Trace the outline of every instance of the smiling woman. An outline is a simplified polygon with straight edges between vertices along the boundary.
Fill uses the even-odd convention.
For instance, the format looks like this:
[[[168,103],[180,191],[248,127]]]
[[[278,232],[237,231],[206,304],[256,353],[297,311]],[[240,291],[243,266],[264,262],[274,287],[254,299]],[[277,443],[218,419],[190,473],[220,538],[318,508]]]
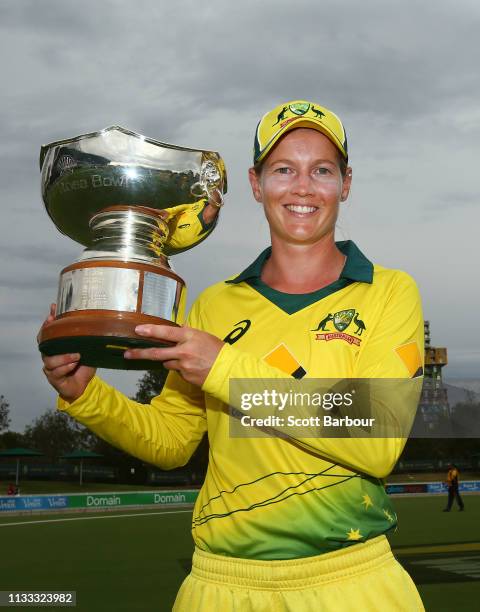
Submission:
[[[173,347],[129,350],[125,358],[160,360],[171,370],[161,394],[148,405],[136,403],[102,381],[91,368],[79,365],[79,354],[44,357],[44,372],[61,397],[57,406],[110,442],[145,461],[169,470],[186,463],[207,431],[210,444],[208,471],[193,512],[192,531],[196,547],[191,572],[180,589],[174,608],[176,612],[287,610],[302,612],[362,610],[368,612],[420,611],[424,608],[412,581],[392,555],[385,533],[397,527],[396,513],[381,480],[391,472],[406,442],[403,437],[379,438],[322,435],[302,437],[294,427],[278,436],[276,416],[261,406],[264,432],[247,425],[244,436],[231,435],[231,418],[238,418],[238,407],[229,386],[232,380],[245,380],[254,394],[264,391],[266,378],[290,389],[293,379],[415,378],[422,375],[423,321],[418,291],[413,280],[403,272],[372,264],[351,241],[335,242],[335,226],[340,205],[348,196],[352,179],[343,124],[335,114],[315,103],[299,100],[280,105],[262,117],[256,131],[253,164],[249,174],[254,198],[263,206],[270,228],[271,244],[245,271],[204,291],[194,304],[184,327],[145,325],[135,329],[139,336],[168,340]],[[404,410],[415,413],[416,398]]]
[[[338,149],[323,133],[309,128],[298,128],[284,134],[259,169],[255,168],[250,169],[249,176],[255,200],[263,204],[266,217],[269,225],[272,244],[272,256],[265,265],[262,276],[263,280],[273,288],[293,293],[304,293],[317,290],[337,279],[345,262],[345,257],[334,245],[334,233],[339,210],[339,202],[347,199],[349,193],[352,173],[350,168],[343,175],[339,160]],[[281,271],[282,264],[278,261],[282,254],[289,259],[303,257],[306,248],[311,254],[302,267],[302,275],[298,275],[298,268],[292,264],[290,279],[286,279]],[[322,274],[319,270],[319,262],[316,253],[321,257],[327,255],[330,261]]]
[[[284,135],[263,164],[260,172],[252,169],[249,174],[252,187],[255,198],[264,205],[272,236],[276,237],[275,213],[279,216],[288,231],[280,233],[280,238],[290,239],[288,227],[291,223],[291,238],[302,243],[313,243],[329,233],[333,237],[339,202],[347,199],[351,181],[351,172],[343,176],[338,161],[337,149],[328,138],[319,132],[306,128],[299,128]]]

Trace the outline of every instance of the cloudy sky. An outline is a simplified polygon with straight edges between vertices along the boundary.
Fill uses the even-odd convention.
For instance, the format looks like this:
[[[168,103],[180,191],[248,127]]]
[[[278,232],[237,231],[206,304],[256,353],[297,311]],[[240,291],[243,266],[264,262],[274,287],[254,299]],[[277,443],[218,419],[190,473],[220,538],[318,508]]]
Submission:
[[[38,158],[40,144],[118,124],[157,139],[193,147],[219,150],[229,171],[229,194],[218,229],[203,245],[175,259],[174,266],[188,283],[191,300],[203,287],[243,269],[268,242],[265,220],[249,192],[247,177],[255,125],[262,114],[283,101],[305,98],[329,107],[342,117],[347,130],[354,177],[352,192],[338,223],[338,239],[353,238],[372,261],[408,271],[419,283],[434,343],[448,347],[450,363],[445,373],[450,377],[480,377],[479,284],[477,269],[479,225],[478,170],[480,123],[478,53],[480,5],[472,0],[417,2],[278,0],[227,2],[91,0],[0,0],[1,122],[0,327],[0,392],[11,402],[12,428],[19,430],[54,403],[54,395],[43,378],[35,337],[50,302],[55,299],[59,270],[79,257],[81,246],[59,234],[45,212],[40,193]],[[138,375],[105,372],[105,378],[133,395]]]

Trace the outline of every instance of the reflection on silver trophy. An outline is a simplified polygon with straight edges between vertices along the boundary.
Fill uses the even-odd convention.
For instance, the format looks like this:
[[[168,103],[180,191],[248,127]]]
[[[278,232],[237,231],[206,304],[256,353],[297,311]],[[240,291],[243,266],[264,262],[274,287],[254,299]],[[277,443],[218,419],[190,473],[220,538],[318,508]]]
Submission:
[[[48,144],[41,148],[42,195],[48,213],[59,230],[86,247],[79,259],[61,271],[55,321],[43,328],[38,336],[39,350],[48,355],[79,352],[83,364],[120,369],[148,369],[161,367],[161,363],[123,360],[123,353],[128,348],[166,344],[136,336],[135,326],[142,323],[175,325],[182,320],[185,303],[185,283],[170,267],[168,257],[194,247],[208,236],[216,225],[218,208],[222,205],[227,186],[225,166],[216,152],[198,150],[162,143],[117,126],[112,126],[103,130]]]

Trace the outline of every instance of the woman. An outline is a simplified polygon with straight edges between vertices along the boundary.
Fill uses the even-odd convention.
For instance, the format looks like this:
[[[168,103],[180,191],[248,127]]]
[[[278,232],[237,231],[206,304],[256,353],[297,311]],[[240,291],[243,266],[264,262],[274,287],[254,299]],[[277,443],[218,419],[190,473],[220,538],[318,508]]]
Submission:
[[[344,129],[338,117],[327,109],[303,100],[282,104],[263,116],[256,130],[253,167],[248,171],[254,197],[263,206],[270,229],[271,246],[240,274],[205,290],[192,307],[186,326],[180,328],[144,325],[135,330],[139,335],[174,341],[175,347],[129,350],[126,358],[161,360],[171,372],[162,393],[148,406],[137,404],[94,376],[94,369],[78,365],[79,354],[44,358],[46,377],[60,394],[59,407],[112,443],[142,459],[166,469],[185,464],[207,430],[210,443],[209,468],[193,512],[193,536],[196,544],[192,572],[181,587],[174,610],[204,611],[217,610],[420,610],[424,609],[412,581],[393,557],[384,534],[396,526],[396,516],[380,480],[390,472],[404,447],[404,438],[358,439],[283,437],[229,437],[229,383],[230,379],[341,378],[410,378],[422,375],[423,321],[417,287],[407,274],[373,265],[351,241],[335,243],[334,234],[340,203],[348,198],[352,177]]]

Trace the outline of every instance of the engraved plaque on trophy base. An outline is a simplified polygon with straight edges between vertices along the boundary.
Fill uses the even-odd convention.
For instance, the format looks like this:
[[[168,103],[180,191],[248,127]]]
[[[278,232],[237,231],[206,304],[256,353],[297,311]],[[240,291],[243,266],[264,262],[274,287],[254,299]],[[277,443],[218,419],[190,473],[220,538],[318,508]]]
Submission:
[[[123,356],[126,349],[171,345],[166,342],[143,338],[135,334],[135,327],[140,324],[153,324],[176,325],[174,321],[184,297],[185,290],[184,281],[169,269],[144,263],[94,260],[78,262],[65,268],[61,273],[57,303],[57,318],[39,333],[39,347],[42,353],[49,355],[77,352],[81,354],[81,363],[91,366],[118,369],[154,369],[163,367],[160,361],[125,360]]]

